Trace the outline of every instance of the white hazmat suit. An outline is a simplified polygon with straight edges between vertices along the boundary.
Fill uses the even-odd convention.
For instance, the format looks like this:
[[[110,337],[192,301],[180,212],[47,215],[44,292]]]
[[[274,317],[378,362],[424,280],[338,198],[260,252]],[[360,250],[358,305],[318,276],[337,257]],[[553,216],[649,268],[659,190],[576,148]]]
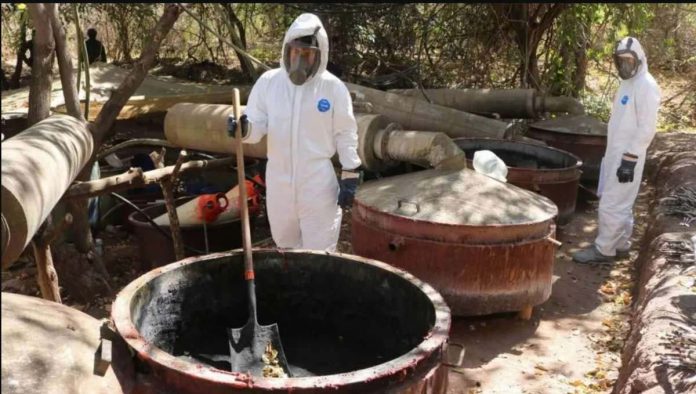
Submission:
[[[338,181],[331,160],[336,153],[344,170],[353,170],[360,166],[361,162],[357,153],[357,125],[353,114],[352,103],[349,92],[343,82],[326,70],[329,49],[328,36],[319,18],[312,14],[305,13],[297,17],[285,34],[281,56],[286,53],[285,46],[291,41],[299,37],[315,34],[320,51],[320,64],[315,74],[299,86],[292,83],[285,68],[285,61],[280,61],[282,67],[265,72],[252,87],[245,111],[251,127],[243,142],[252,144],[259,142],[267,134],[267,155],[268,159],[266,171],[267,197],[267,210],[272,236],[277,246],[281,248],[298,248],[335,251],[340,229],[342,210],[337,204],[339,189]]]
[[[660,90],[655,80],[649,72],[646,56],[638,40],[631,37],[627,37],[619,42],[617,50],[633,50],[640,61],[637,72],[630,78],[621,81],[619,88],[614,98],[611,115],[608,126],[608,135],[606,152],[602,161],[598,191],[600,196],[599,209],[599,224],[598,235],[595,241],[595,247],[603,256],[615,256],[618,251],[627,252],[630,247],[630,240],[633,229],[633,206],[639,190],[646,157],[646,152],[656,132],[657,118],[660,101]],[[620,183],[616,174],[623,157],[637,157],[632,182]],[[627,48],[630,39],[631,45]]]

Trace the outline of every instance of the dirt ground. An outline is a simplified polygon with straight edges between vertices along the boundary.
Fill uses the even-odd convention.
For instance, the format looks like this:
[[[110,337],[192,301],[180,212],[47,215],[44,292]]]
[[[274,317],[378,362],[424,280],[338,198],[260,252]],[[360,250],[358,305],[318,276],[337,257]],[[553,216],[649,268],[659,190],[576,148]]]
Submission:
[[[463,344],[467,349],[463,368],[452,369],[449,375],[449,394],[467,393],[608,393],[617,375],[620,364],[620,353],[628,326],[628,308],[633,277],[632,260],[622,260],[613,265],[580,266],[571,261],[570,253],[592,241],[596,228],[596,201],[579,205],[575,216],[570,223],[559,229],[557,237],[563,244],[557,254],[553,290],[550,300],[535,308],[532,319],[528,321],[519,320],[514,313],[472,318],[453,318],[450,341]],[[99,235],[104,241],[106,263],[111,275],[111,285],[115,292],[144,272],[140,267],[136,239],[122,228],[117,227],[102,231]],[[38,296],[33,263],[28,258],[26,263],[20,263],[2,274],[2,290]],[[98,318],[108,317],[112,296],[97,297],[89,303],[76,303],[67,296],[63,302]],[[642,235],[650,189],[644,184],[636,209],[637,239]],[[268,247],[273,245],[265,220],[262,216],[257,223],[257,232],[253,235],[255,247]],[[346,213],[339,243],[339,251],[350,253],[350,215]]]
[[[618,261],[612,265],[577,265],[570,257],[573,251],[590,244],[596,235],[597,217],[597,201],[579,205],[572,221],[559,230],[557,237],[563,244],[556,256],[553,291],[549,300],[535,308],[532,319],[525,321],[520,320],[513,314],[468,318],[454,318],[451,333],[451,341],[463,344],[467,351],[463,368],[450,370],[448,394],[473,393],[609,393],[617,376],[621,361],[620,354],[628,327],[629,316],[630,292],[634,278],[633,264],[638,251],[631,252],[631,258]],[[635,212],[636,229],[634,239],[639,240],[645,227],[647,210],[651,189],[643,184]]]

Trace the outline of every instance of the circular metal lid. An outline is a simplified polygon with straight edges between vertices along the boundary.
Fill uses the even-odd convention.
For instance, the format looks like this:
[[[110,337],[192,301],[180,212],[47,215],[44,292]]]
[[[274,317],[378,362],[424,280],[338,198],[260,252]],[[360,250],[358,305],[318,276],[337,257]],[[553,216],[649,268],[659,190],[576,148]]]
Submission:
[[[562,133],[571,134],[602,136],[607,136],[607,124],[593,117],[586,115],[575,115],[573,116],[563,116],[551,119],[536,122],[530,125],[531,128]]]
[[[509,184],[498,181],[474,171],[465,169],[460,171],[444,170],[426,170],[364,183],[358,189],[355,200],[361,205],[378,212],[417,221],[456,226],[487,226],[524,225],[548,221],[557,215],[558,210],[555,204],[547,198]]]
[[[96,374],[95,354],[100,344],[100,321],[74,308],[34,297],[2,292],[2,364],[2,392],[33,394],[45,393],[66,394],[78,393],[115,394],[125,392],[111,367],[103,377]]]

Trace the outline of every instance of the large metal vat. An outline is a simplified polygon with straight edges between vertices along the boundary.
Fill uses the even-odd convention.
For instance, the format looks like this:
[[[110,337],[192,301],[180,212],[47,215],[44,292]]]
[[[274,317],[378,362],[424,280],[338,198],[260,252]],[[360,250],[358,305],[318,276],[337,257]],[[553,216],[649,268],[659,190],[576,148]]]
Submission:
[[[209,252],[218,252],[242,247],[241,218],[237,218],[233,220],[210,223],[205,230],[202,225],[180,226],[182,241],[186,247],[186,255],[189,256],[204,254],[206,250],[206,235]],[[140,260],[140,268],[147,270],[167,264],[176,260],[174,252],[173,240],[167,237],[159,231],[139,212],[134,211],[127,217],[138,245]],[[141,210],[153,219],[168,212],[164,203],[154,203]],[[254,230],[257,216],[254,212],[250,212],[250,230]],[[171,236],[171,230],[169,225],[159,225],[158,228]],[[177,206],[190,200],[192,198],[183,198],[176,201]],[[200,251],[198,254],[193,249]]]
[[[587,115],[578,115],[574,116],[564,116],[537,122],[530,125],[526,136],[541,140],[551,146],[574,154],[581,158],[583,163],[581,181],[596,185],[599,178],[599,168],[606,149],[607,139],[607,124]]]
[[[494,139],[463,138],[454,140],[457,145],[465,152],[470,169],[474,153],[479,150],[490,150],[503,160],[508,167],[507,182],[514,185],[536,192],[548,198],[557,205],[559,213],[556,223],[565,224],[570,220],[575,211],[582,161],[576,156],[568,152],[545,146],[515,141]]]
[[[406,270],[435,287],[443,296],[455,315],[480,315],[508,311],[526,311],[547,300],[551,292],[554,257],[556,247],[554,219],[558,212],[556,206],[549,199],[518,187],[498,181],[470,170],[453,171],[439,170],[427,170],[364,183],[357,191],[352,211],[352,245],[356,254],[382,261]]]
[[[137,393],[426,393],[446,393],[447,368],[443,363],[450,324],[450,312],[442,297],[431,287],[409,274],[383,263],[353,256],[306,251],[254,250],[259,317],[261,323],[277,322],[286,355],[295,378],[265,378],[229,371],[229,350],[225,328],[241,326],[247,321],[246,286],[243,277],[243,252],[236,251],[183,260],[151,271],[132,282],[121,291],[113,304],[112,317],[118,334],[132,350],[133,358],[123,348],[115,347],[113,367],[119,376],[126,376]]]
[[[124,392],[112,369],[108,369],[103,377],[94,373],[96,367],[95,356],[100,344],[100,321],[80,311],[61,304],[33,297],[4,292],[1,297],[2,307],[2,326],[1,389],[3,393],[40,394],[120,394]]]

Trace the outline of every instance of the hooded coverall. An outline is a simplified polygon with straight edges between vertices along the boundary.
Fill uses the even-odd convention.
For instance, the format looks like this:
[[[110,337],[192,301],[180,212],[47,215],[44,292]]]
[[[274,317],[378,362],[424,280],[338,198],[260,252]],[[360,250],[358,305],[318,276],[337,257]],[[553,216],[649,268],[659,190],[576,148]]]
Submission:
[[[600,195],[599,208],[599,229],[595,244],[598,251],[605,256],[615,256],[617,250],[626,251],[630,248],[630,240],[633,229],[633,206],[639,190],[646,157],[646,152],[656,132],[657,116],[660,100],[660,90],[655,80],[648,71],[648,64],[644,51],[637,39],[632,38],[631,50],[635,52],[640,62],[637,72],[633,77],[622,81],[614,98],[611,115],[608,126],[607,146],[601,166],[598,194]],[[638,157],[632,182],[620,183],[617,177],[617,171],[625,153],[634,155]],[[626,49],[628,40],[632,37],[625,37],[618,45],[618,50]]]
[[[320,54],[320,64],[316,73],[300,86],[294,85],[289,78],[282,60],[280,68],[265,72],[253,86],[245,111],[251,127],[248,135],[243,139],[244,143],[257,143],[267,134],[266,203],[272,237],[278,247],[335,251],[341,225],[342,211],[338,204],[339,185],[331,160],[337,151],[343,170],[353,170],[360,166],[361,162],[357,153],[357,125],[353,113],[351,97],[347,88],[339,79],[326,70],[329,47],[327,34],[319,18],[312,14],[306,13],[297,17],[285,34],[281,56],[285,53],[285,46],[296,38],[316,33]]]

